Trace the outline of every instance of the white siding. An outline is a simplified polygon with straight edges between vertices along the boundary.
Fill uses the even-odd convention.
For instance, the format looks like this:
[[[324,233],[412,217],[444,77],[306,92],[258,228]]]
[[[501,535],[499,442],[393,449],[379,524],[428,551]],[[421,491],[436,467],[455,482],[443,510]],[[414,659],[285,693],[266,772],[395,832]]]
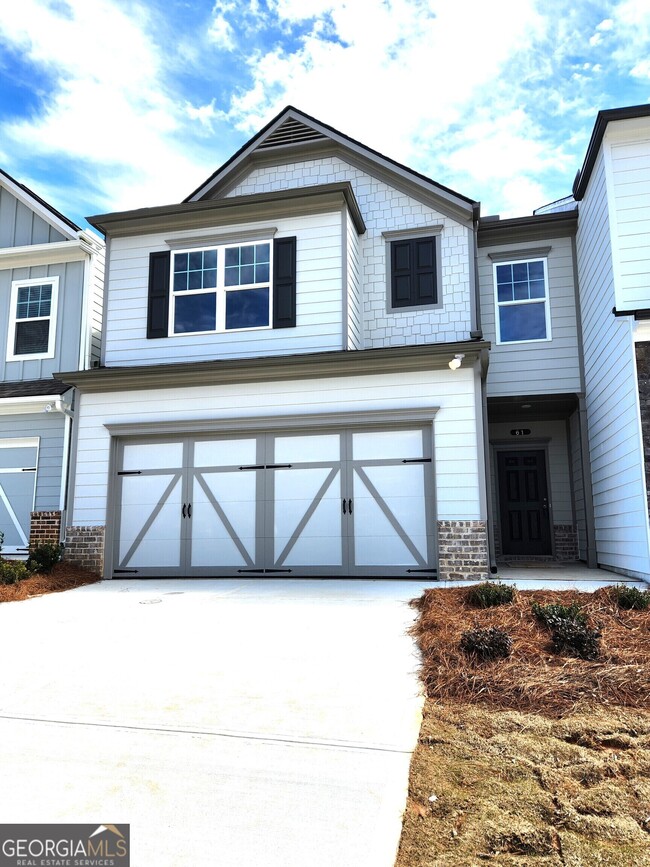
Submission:
[[[92,267],[91,275],[89,320],[90,336],[90,367],[100,364],[103,317],[103,305],[105,270],[105,254],[103,249],[101,254],[94,257],[92,264],[85,267]]]
[[[470,269],[473,265],[466,227],[353,166],[338,157],[321,157],[288,164],[256,168],[227,195],[234,196],[326,183],[351,181],[367,230],[361,240],[363,295],[364,346],[368,348],[383,346],[468,340],[471,327],[470,291]],[[442,310],[387,311],[388,270],[385,241],[381,232],[409,230],[439,225],[443,227],[441,236]]]
[[[611,226],[615,247],[615,292],[617,309],[632,310],[650,306],[650,120],[646,119],[646,133],[637,134],[634,140],[618,143],[615,138],[623,134],[625,127],[609,136],[608,167],[610,172],[612,201]]]
[[[288,329],[251,330],[233,333],[176,336],[159,339],[146,339],[148,272],[150,252],[169,249],[166,240],[173,238],[191,241],[192,235],[207,236],[210,230],[202,229],[199,233],[188,231],[112,239],[110,249],[110,268],[107,312],[105,365],[112,366],[198,361],[225,357],[266,356],[342,349],[342,213],[338,212],[247,224],[228,228],[234,232],[272,225],[278,229],[277,237],[297,235],[297,327]]]
[[[585,364],[585,379],[593,489],[596,549],[599,564],[613,569],[649,575],[648,524],[634,352],[629,318],[612,316],[615,297],[605,169],[601,150],[580,208],[577,242]]]
[[[74,526],[105,524],[110,437],[104,424],[212,420],[266,416],[293,415],[308,422],[313,413],[348,413],[440,406],[434,424],[434,451],[437,507],[437,518],[449,520],[476,520],[485,518],[480,503],[477,427],[474,372],[470,367],[452,373],[447,370],[269,383],[251,383],[202,387],[118,392],[81,395],[73,519]]]
[[[553,393],[573,393],[581,390],[575,297],[575,283],[571,239],[564,237],[536,243],[528,242],[479,248],[479,278],[481,290],[481,318],[484,337],[492,343],[487,382],[487,396],[529,395]],[[489,253],[512,253],[514,259],[518,250],[552,246],[547,258],[552,340],[513,344],[496,344],[496,334],[493,262],[489,257]]]
[[[348,313],[347,318],[348,344],[347,349],[363,349],[363,334],[361,288],[361,277],[360,270],[361,264],[360,241],[352,220],[348,214],[346,225],[347,233],[347,293]]]

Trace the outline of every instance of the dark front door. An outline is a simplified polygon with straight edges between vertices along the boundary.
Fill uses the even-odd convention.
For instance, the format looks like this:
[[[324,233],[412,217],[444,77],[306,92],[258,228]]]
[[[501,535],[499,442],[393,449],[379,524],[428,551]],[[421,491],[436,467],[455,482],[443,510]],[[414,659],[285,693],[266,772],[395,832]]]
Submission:
[[[552,551],[549,520],[545,454],[543,450],[498,452],[498,471],[502,549],[503,555],[550,555]]]

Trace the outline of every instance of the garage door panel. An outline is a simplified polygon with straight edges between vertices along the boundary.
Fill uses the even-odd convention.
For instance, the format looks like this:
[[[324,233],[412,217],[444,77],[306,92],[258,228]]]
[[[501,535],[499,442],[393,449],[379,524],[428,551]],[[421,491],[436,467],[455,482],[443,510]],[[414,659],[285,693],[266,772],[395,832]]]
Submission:
[[[182,473],[167,474],[127,476],[122,478],[122,505],[120,517],[118,560],[120,567],[181,566]]]
[[[183,466],[183,442],[175,442],[166,442],[128,443],[124,444],[123,449],[121,468],[122,472],[133,472],[160,469],[176,469]]]
[[[338,462],[341,458],[341,436],[338,432],[333,434],[297,434],[286,436],[274,435],[273,458],[274,463],[289,463],[294,464],[319,461],[328,462]]]
[[[376,493],[389,508],[406,535],[413,537],[418,536],[426,536],[426,515],[423,506],[425,495],[425,477],[423,467],[418,465],[409,465],[405,466],[373,466],[362,469]],[[355,499],[359,508],[358,498],[372,496],[365,485],[362,485],[358,493],[355,489]]]
[[[3,543],[3,549],[9,552],[13,549],[27,547],[30,530],[30,518],[34,505],[35,472],[4,473],[0,471],[0,529],[4,535]]]
[[[352,437],[352,459],[356,461],[361,460],[392,460],[415,459],[423,457],[423,433],[421,429],[411,430],[402,430],[397,429],[386,431],[371,431],[353,432]]]
[[[257,554],[257,473],[231,472],[202,472],[195,475],[191,500],[192,505],[190,566],[241,567],[255,565]]]
[[[229,439],[221,438],[210,440],[197,440],[194,444],[194,455],[193,464],[195,468],[220,467],[237,467],[243,465],[253,465],[257,463],[257,437],[239,438]]]

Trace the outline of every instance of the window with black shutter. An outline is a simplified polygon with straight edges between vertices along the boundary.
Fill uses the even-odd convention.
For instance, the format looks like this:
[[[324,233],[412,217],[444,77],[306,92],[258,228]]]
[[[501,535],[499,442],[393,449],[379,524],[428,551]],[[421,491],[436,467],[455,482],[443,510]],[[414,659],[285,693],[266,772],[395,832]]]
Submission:
[[[436,236],[399,239],[390,242],[390,254],[391,274],[390,278],[391,306],[394,309],[434,305],[438,304]]]

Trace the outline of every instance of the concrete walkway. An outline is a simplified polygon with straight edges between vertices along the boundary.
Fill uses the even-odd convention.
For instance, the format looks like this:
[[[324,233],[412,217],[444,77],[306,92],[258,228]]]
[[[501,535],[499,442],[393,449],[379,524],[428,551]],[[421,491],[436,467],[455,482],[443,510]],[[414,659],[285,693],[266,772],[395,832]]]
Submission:
[[[1,822],[130,822],[133,867],[187,867],[194,864],[230,867],[392,867],[399,839],[411,752],[417,740],[422,702],[413,645],[405,633],[415,614],[406,604],[427,582],[379,581],[221,581],[168,580],[164,581],[111,581],[61,594],[0,606],[0,810]]]

